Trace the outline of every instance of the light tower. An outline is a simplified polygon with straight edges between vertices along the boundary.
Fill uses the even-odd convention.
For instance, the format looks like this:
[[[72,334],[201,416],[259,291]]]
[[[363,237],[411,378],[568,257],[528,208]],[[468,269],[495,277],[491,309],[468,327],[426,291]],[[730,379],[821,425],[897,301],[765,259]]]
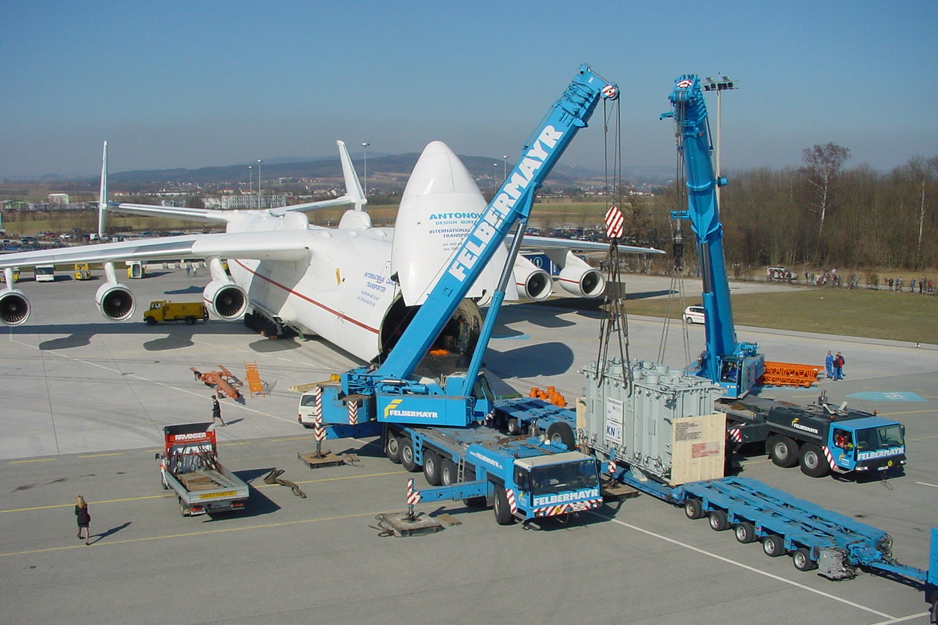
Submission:
[[[708,92],[711,91],[716,91],[717,95],[717,131],[715,151],[715,175],[718,180],[721,175],[720,155],[721,153],[721,108],[722,110],[721,95],[724,90],[734,90],[738,88],[738,82],[726,76],[720,75],[716,81],[710,77],[706,77],[703,83],[703,90]],[[716,191],[717,206],[720,207],[720,187],[718,184]]]

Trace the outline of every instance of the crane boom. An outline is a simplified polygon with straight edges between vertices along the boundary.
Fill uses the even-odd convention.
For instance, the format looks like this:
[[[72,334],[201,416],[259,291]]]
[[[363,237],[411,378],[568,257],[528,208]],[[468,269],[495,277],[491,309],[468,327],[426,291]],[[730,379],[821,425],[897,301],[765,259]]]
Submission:
[[[672,218],[689,220],[697,241],[697,248],[703,285],[702,303],[705,310],[706,350],[694,366],[697,374],[721,385],[729,397],[738,397],[746,393],[764,373],[764,358],[754,343],[737,342],[732,312],[723,248],[723,230],[719,215],[716,189],[727,181],[715,177],[711,155],[712,145],[706,106],[698,75],[686,74],[676,79],[674,89],[669,97],[673,110],[661,116],[674,118],[678,152],[683,158],[688,198],[688,211],[673,211]]]
[[[342,392],[370,395],[377,389],[400,386],[412,373],[484,268],[515,225],[526,220],[530,213],[536,191],[579,130],[586,125],[601,98],[614,99],[618,96],[618,87],[595,75],[588,66],[582,65],[562,96],[550,109],[523,149],[522,156],[460,246],[450,258],[438,281],[395,346],[378,369],[358,368],[342,375]],[[475,350],[484,350],[487,346],[480,341]]]

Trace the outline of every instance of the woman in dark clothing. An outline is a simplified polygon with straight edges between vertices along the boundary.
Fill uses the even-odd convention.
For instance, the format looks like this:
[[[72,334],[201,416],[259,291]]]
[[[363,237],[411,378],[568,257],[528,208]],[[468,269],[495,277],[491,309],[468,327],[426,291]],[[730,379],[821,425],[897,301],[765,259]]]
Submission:
[[[84,533],[85,544],[89,545],[90,534],[89,525],[90,527],[91,518],[87,503],[85,501],[82,496],[78,496],[76,502],[75,511],[78,527],[78,538],[81,539]]]

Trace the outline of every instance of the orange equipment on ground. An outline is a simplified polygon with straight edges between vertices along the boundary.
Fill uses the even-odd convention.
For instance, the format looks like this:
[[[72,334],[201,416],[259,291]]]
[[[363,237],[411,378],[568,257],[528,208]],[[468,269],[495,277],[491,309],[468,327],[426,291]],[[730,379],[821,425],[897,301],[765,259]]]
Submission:
[[[219,371],[214,371],[203,373],[194,368],[190,368],[197,380],[215,389],[220,397],[229,397],[237,401],[243,402],[243,397],[236,388],[242,386],[242,382],[223,366],[219,364]]]
[[[781,386],[791,386],[810,387],[817,381],[819,372],[824,368],[820,366],[766,361],[765,366],[765,373],[758,381],[762,385]]]
[[[246,377],[248,382],[249,390],[251,397],[264,396],[269,395],[269,386],[261,380],[257,366],[255,362],[245,362]]]
[[[557,393],[555,387],[549,386],[545,392],[536,387],[532,387],[529,393],[529,397],[537,398],[550,403],[559,407],[566,407],[566,402],[564,397],[559,393]]]

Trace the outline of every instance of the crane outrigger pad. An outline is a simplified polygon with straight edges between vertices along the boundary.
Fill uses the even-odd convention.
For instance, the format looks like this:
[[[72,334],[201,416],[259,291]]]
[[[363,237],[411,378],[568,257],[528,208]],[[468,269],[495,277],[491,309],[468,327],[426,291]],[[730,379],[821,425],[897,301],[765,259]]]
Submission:
[[[298,453],[297,456],[302,461],[311,469],[353,464],[358,462],[358,457],[353,454],[347,454],[340,457],[329,450],[324,450],[319,453],[314,452],[310,453]]]
[[[406,512],[398,513],[385,513],[377,515],[378,524],[387,531],[391,531],[395,537],[417,536],[435,533],[444,530],[444,526],[435,519],[421,513],[413,514]]]

